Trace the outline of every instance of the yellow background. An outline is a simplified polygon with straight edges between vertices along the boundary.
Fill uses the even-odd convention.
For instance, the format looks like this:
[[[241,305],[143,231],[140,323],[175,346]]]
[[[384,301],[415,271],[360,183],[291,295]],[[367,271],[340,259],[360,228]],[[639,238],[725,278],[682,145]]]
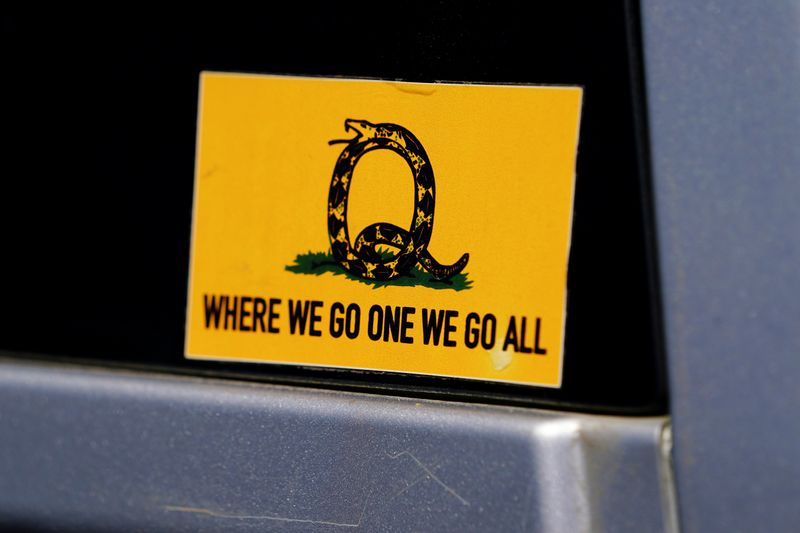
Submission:
[[[582,92],[580,88],[561,87],[418,84],[376,81],[203,73],[201,82],[186,353],[189,358],[291,363],[411,372],[560,387],[567,272],[576,152]],[[333,167],[344,144],[328,145],[328,140],[352,138],[343,128],[347,118],[403,125],[421,141],[432,163],[436,184],[435,223],[428,249],[439,262],[450,265],[466,252],[471,255],[466,270],[473,288],[461,291],[395,286],[377,288],[328,273],[316,276],[285,271],[299,253],[328,251],[327,198]],[[355,170],[347,216],[351,240],[368,224],[385,220],[409,228],[412,215],[414,187],[410,170],[400,156],[384,150],[366,154]],[[279,334],[204,329],[203,293],[282,298]],[[527,345],[532,343],[534,317],[542,317],[541,343],[548,355],[491,353],[464,347],[464,320],[470,311],[495,314],[498,319],[497,346],[501,346],[509,316],[528,316]],[[370,341],[366,333],[367,310],[374,304],[416,306],[412,345]],[[456,349],[423,345],[421,327],[422,307],[459,310]],[[322,337],[288,335],[288,302],[287,298],[323,300]],[[361,305],[362,332],[356,340],[328,336],[329,305],[336,301]]]

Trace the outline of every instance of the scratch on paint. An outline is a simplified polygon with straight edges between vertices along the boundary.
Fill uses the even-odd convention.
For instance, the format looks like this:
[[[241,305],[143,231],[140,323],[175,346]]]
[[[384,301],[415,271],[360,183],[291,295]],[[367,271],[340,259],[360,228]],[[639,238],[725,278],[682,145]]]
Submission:
[[[316,525],[326,525],[339,527],[360,528],[371,494],[366,497],[361,513],[357,522],[338,522],[325,520],[307,519],[277,516],[273,515],[251,515],[223,512],[201,507],[165,505],[163,509],[167,512],[190,513],[188,514],[204,515],[216,518],[247,520],[268,520],[285,522],[315,524]]]
[[[422,477],[427,477],[433,480],[464,505],[469,506],[469,502],[466,500],[453,489],[445,483],[414,455],[408,451],[403,451],[396,454],[385,453],[391,459],[396,459],[404,455],[410,457],[425,473],[427,475]],[[399,492],[396,496],[415,485],[417,481],[421,480],[423,478],[420,478]]]
[[[417,484],[424,479],[428,479],[430,477],[424,473],[413,481],[401,490],[394,494],[390,501],[394,500],[401,495],[406,492]]]

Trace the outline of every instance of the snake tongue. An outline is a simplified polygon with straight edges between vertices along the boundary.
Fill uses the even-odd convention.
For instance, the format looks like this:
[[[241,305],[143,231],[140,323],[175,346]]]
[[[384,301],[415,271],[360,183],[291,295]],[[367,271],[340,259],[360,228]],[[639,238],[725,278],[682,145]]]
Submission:
[[[330,145],[342,143],[350,143],[354,142],[358,140],[362,137],[362,132],[356,126],[357,122],[351,119],[347,119],[345,122],[345,131],[351,131],[356,134],[354,138],[348,139],[342,139],[332,140],[327,143]]]

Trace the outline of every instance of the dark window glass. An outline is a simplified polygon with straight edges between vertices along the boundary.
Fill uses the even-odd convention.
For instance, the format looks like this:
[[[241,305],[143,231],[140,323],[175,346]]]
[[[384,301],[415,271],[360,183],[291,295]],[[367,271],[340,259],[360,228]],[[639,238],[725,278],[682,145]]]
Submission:
[[[191,13],[169,15],[159,12],[40,11],[2,16],[3,76],[0,126],[4,140],[0,201],[2,217],[0,346],[6,353],[254,379],[505,402],[518,402],[612,412],[652,413],[664,410],[665,394],[659,355],[658,304],[651,262],[644,125],[640,89],[638,26],[635,8],[619,3],[541,3],[520,11],[490,3],[432,3],[392,11],[333,3],[311,7],[281,3],[259,12],[193,8]],[[578,162],[563,388],[557,390],[399,375],[289,367],[190,362],[182,359],[190,230],[198,75],[201,70],[388,78],[415,81],[440,80],[582,85],[585,89]]]

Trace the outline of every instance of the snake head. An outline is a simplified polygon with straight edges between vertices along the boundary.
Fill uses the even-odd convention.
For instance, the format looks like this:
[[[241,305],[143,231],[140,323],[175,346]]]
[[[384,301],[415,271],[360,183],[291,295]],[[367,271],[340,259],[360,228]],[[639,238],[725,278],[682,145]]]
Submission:
[[[365,120],[347,119],[345,122],[345,131],[353,131],[357,135],[356,139],[367,138],[375,137],[376,128],[377,129],[375,125]]]
[[[329,144],[344,143],[352,143],[372,138],[376,136],[377,127],[373,124],[365,120],[351,119],[346,119],[344,125],[346,131],[352,131],[356,135],[351,139],[329,141]]]

